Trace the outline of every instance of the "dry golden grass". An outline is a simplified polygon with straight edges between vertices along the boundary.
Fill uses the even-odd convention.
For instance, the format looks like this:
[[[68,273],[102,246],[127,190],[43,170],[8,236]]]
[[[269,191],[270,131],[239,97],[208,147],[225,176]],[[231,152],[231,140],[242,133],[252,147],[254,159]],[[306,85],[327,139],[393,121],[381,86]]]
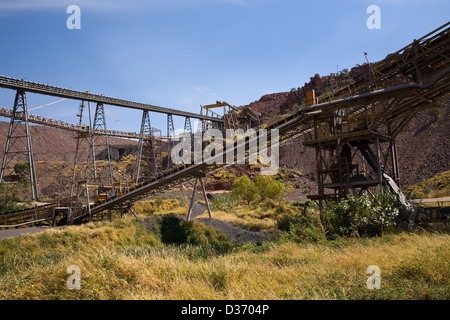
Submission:
[[[238,207],[231,213],[219,210],[213,211],[212,214],[213,218],[221,220],[242,228],[254,231],[271,232],[275,231],[276,226],[275,213],[273,210],[269,210],[262,214],[258,211],[252,210],[245,206],[241,206],[243,207]],[[199,218],[204,218],[208,217],[207,211],[199,216]]]
[[[141,217],[152,215],[158,215],[172,213],[183,215],[186,215],[189,207],[186,203],[182,203],[177,199],[166,199],[156,198],[158,199],[147,200],[137,203],[133,206],[137,211]]]
[[[260,246],[250,245],[225,254],[219,254],[210,249],[199,246],[162,244],[156,235],[149,234],[133,220],[119,220],[111,222],[91,223],[85,225],[59,228],[41,233],[0,241],[0,299],[448,299],[450,295],[450,235],[435,233],[403,233],[386,235],[380,238],[364,239],[342,239],[316,244],[275,243],[271,241]],[[381,290],[369,290],[366,286],[366,268],[372,264],[381,267]],[[81,271],[81,289],[69,290],[65,284],[69,276],[66,272],[69,265],[77,265]]]

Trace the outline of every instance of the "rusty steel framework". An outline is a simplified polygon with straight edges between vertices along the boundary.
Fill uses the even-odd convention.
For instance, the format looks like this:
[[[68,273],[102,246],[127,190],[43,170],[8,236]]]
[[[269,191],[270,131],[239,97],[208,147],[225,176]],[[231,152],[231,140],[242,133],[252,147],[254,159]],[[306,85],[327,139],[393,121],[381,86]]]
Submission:
[[[32,147],[28,118],[26,95],[25,91],[19,89],[16,93],[13,110],[13,114],[11,118],[3,158],[0,174],[0,184],[3,183],[6,176],[11,175],[18,176],[25,179],[29,183],[31,190],[31,200],[38,200],[38,191]],[[22,172],[16,172],[13,164],[21,163],[17,162],[22,161],[29,167],[23,167]]]
[[[344,99],[368,92],[385,91],[389,88],[404,86],[414,83],[420,85],[409,94],[397,95],[373,101],[368,100],[355,106],[349,105],[339,109],[329,108],[325,111],[310,114],[312,129],[304,134],[304,144],[316,149],[316,164],[318,183],[318,193],[309,197],[319,201],[321,208],[324,201],[337,202],[346,197],[348,193],[358,194],[365,190],[375,187],[399,192],[400,177],[398,167],[396,137],[414,116],[418,111],[441,106],[442,101],[448,93],[448,85],[450,36],[447,24],[394,53],[377,63],[371,65],[371,72],[354,83],[333,93],[335,100]],[[321,98],[320,103],[333,102],[332,97]]]
[[[144,110],[141,123],[141,126],[137,160],[136,167],[135,179],[135,183],[138,184],[141,177],[141,161],[145,158],[147,166],[151,164],[153,165],[153,174],[155,177],[158,173],[155,150],[156,148],[153,136],[153,133],[150,120],[150,116],[148,111]],[[146,151],[143,155],[144,145]]]
[[[147,126],[141,129],[140,133],[116,131],[107,129],[105,115],[104,104],[141,110],[145,113],[154,112],[168,114],[168,121],[171,125],[170,130],[174,132],[172,115],[183,116],[187,119],[194,118],[205,120],[213,120],[219,123],[223,120],[189,112],[103,96],[90,93],[61,88],[8,77],[0,76],[0,87],[16,90],[16,100],[13,109],[0,107],[0,116],[11,117],[10,133],[7,137],[6,147],[0,178],[0,183],[4,182],[5,178],[10,178],[12,171],[8,166],[13,164],[13,160],[17,160],[20,154],[28,153],[28,159],[22,159],[30,166],[30,175],[29,179],[31,200],[38,200],[38,187],[29,132],[29,126],[30,122],[77,132],[77,144],[74,162],[72,180],[70,186],[70,197],[75,197],[75,190],[86,190],[78,188],[77,184],[86,181],[98,182],[98,172],[100,168],[96,165],[95,152],[99,140],[104,144],[107,155],[107,164],[109,168],[109,181],[104,183],[114,183],[111,165],[108,137],[119,137],[135,139],[139,139],[140,143],[150,148],[150,153],[155,153],[155,146],[154,139],[165,140],[161,135],[155,136],[156,131],[162,132],[155,128],[150,128],[150,134],[146,134]],[[79,114],[80,120],[78,124],[72,123],[30,114],[26,109],[25,92],[29,92],[78,100],[82,101]],[[89,110],[90,125],[83,125],[82,121],[83,109],[86,101],[89,107],[91,102],[97,103],[93,124]],[[135,172],[140,172],[142,151],[138,156]],[[16,146],[23,140],[23,151],[17,152],[10,148]],[[167,165],[170,166],[170,152],[171,140],[169,135],[167,146],[169,152]],[[24,124],[25,133],[18,135],[14,134],[23,127],[19,124]],[[84,178],[80,172],[80,167],[85,168]],[[88,140],[88,149],[82,148]]]
[[[74,189],[77,183],[83,179],[82,175],[83,171],[86,171],[87,156],[89,151],[90,145],[90,138],[92,134],[92,121],[90,104],[88,101],[88,110],[89,124],[87,132],[78,132],[75,152],[72,171],[72,177],[71,182],[70,193],[69,197],[72,198],[74,195]],[[81,126],[83,122],[83,116],[85,108],[85,103],[83,100],[80,105],[79,112],[77,115],[79,118],[79,125]],[[96,172],[96,165],[94,157],[92,164]],[[83,163],[84,167],[85,170],[83,170]]]
[[[303,136],[305,144],[316,149],[317,163],[317,172],[319,179],[318,194],[311,197],[322,203],[329,200],[339,201],[349,192],[357,193],[379,185],[395,192],[407,211],[411,208],[398,187],[399,177],[395,139],[411,118],[418,112],[429,108],[440,107],[443,99],[450,93],[450,27],[446,24],[377,63],[372,64],[373,72],[370,76],[357,80],[353,84],[334,92],[332,96],[321,97],[316,104],[303,107],[279,121],[270,125],[266,129],[277,129],[280,145]],[[135,203],[153,194],[199,178],[231,164],[226,164],[227,154],[231,153],[236,160],[238,147],[236,143],[231,150],[227,150],[214,156],[211,164],[204,163],[184,164],[170,167],[122,192],[117,192],[94,202],[86,201],[71,209],[71,221],[79,221],[113,210],[125,212]],[[5,213],[0,215],[11,225],[20,215],[21,223],[32,215],[31,209],[22,213]],[[246,149],[259,137],[259,134],[245,141]],[[48,219],[56,220],[54,207],[48,210]],[[9,215],[14,215],[15,219],[8,219]],[[33,223],[32,219],[27,223]]]
[[[234,129],[238,128],[247,129],[255,127],[261,125],[260,121],[259,116],[253,112],[249,106],[238,108],[226,102],[218,101],[217,100],[215,104],[206,105],[201,107],[201,114],[204,114],[208,116],[212,116],[223,120],[223,123],[215,121],[202,120],[202,130],[204,131],[209,128],[228,129]],[[213,111],[218,109],[223,107],[223,113],[222,116],[219,112]]]

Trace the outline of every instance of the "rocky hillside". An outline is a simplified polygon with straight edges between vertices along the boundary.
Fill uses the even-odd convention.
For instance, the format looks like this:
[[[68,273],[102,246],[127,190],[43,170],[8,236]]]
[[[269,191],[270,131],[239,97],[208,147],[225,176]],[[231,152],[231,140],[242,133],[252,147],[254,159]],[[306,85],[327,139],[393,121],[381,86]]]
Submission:
[[[56,128],[48,127],[37,125],[31,125],[30,128],[34,157],[35,161],[62,161],[73,162],[77,139],[76,133],[69,131]],[[114,160],[118,160],[118,157],[128,154],[133,151],[133,146],[137,146],[137,142],[135,141],[113,138],[109,138],[108,141],[111,146],[111,154]],[[5,148],[6,139],[9,127],[9,122],[0,122],[0,156],[3,156]],[[99,152],[103,151],[102,146],[104,146],[104,139],[98,138],[97,142],[99,146]],[[83,142],[83,146],[88,145],[88,143]],[[103,154],[99,154],[101,159]]]

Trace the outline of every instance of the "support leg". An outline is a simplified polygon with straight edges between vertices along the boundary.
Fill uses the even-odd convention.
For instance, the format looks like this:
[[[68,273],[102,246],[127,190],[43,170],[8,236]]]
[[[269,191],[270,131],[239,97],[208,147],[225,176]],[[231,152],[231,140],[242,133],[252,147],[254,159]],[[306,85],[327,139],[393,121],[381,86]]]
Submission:
[[[212,217],[211,213],[208,199],[206,193],[204,185],[203,180],[200,176],[198,179],[200,180],[201,185],[204,199],[206,203],[207,208],[210,220]]]
[[[191,214],[194,202],[195,195],[198,182],[198,178],[196,178],[195,182],[191,199],[190,205],[188,211],[187,218],[186,216],[186,221],[189,221]]]

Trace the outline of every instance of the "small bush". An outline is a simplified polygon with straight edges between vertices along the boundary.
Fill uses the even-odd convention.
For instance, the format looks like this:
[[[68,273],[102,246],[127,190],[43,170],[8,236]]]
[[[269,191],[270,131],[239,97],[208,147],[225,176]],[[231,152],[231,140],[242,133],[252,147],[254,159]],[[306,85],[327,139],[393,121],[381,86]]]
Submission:
[[[270,199],[276,201],[281,201],[286,193],[286,188],[283,182],[276,180],[269,176],[257,175],[253,181],[247,176],[243,176],[239,178],[236,178],[233,184],[232,195],[236,198],[246,201],[249,205],[253,203],[258,203],[266,199]]]
[[[189,244],[202,246],[207,247],[213,247],[217,252],[222,253],[230,252],[233,247],[232,243],[228,239],[226,235],[220,232],[212,226],[208,226],[204,224],[193,221],[184,221],[183,226],[184,232],[186,236],[186,242]]]
[[[226,212],[229,212],[233,210],[238,206],[239,206],[239,201],[234,197],[230,194],[221,194],[215,197],[210,203],[210,207],[212,211],[216,211],[218,210]]]
[[[360,196],[348,195],[347,199],[343,200],[335,206],[325,210],[326,214],[326,228],[328,233],[331,237],[340,236],[358,236],[367,237],[381,235],[383,231],[387,230],[394,226],[397,218],[399,214],[399,210],[397,198],[394,194],[388,193],[378,193],[372,198],[365,192]]]
[[[245,201],[249,204],[253,202],[260,202],[261,198],[255,185],[248,176],[244,176],[235,179],[233,183],[232,194],[235,198]]]
[[[277,228],[280,234],[280,238],[284,240],[289,240],[300,243],[301,242],[319,242],[325,240],[325,233],[318,216],[315,212],[310,212],[304,211],[301,213],[295,211],[295,210],[285,206],[281,206],[276,210],[278,214],[277,223]]]
[[[214,177],[221,180],[225,181],[229,179],[235,178],[235,177],[234,173],[229,171],[225,169],[223,169],[218,172],[214,174]]]
[[[208,226],[198,222],[192,221],[186,221],[174,215],[166,215],[158,218],[159,231],[162,243],[171,244],[187,244],[205,247],[212,248],[219,253],[224,253],[230,251],[233,247],[232,243],[228,240],[227,236],[211,226]]]
[[[23,193],[27,186],[27,182],[22,181],[15,185],[11,186],[4,184],[0,184],[0,212],[6,212],[18,210],[28,207],[25,205],[18,205],[18,202],[24,201],[19,195],[19,193]]]
[[[278,201],[282,200],[285,194],[285,188],[284,184],[280,181],[275,180],[268,176],[257,175],[254,180],[255,187],[262,200],[266,199],[270,199]]]
[[[29,163],[16,163],[14,166],[14,172],[18,175],[22,177],[24,177],[30,174],[30,167]]]

